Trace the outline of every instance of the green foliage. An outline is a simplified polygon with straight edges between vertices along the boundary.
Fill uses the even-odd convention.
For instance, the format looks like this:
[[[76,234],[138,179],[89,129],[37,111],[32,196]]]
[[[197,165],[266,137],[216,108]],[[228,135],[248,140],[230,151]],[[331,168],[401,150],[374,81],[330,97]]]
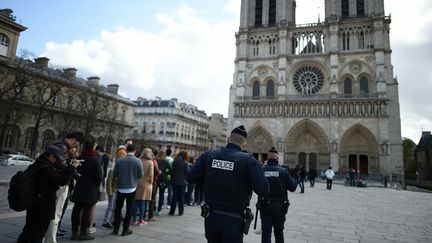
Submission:
[[[415,174],[415,173],[417,170],[417,163],[414,156],[415,150],[417,145],[410,139],[408,138],[404,138],[403,143],[403,159],[405,166],[405,174]]]

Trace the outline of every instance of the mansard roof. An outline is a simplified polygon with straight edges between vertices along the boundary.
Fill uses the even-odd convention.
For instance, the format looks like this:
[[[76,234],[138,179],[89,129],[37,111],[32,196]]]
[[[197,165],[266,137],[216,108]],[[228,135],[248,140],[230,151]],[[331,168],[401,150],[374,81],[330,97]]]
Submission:
[[[427,131],[422,133],[422,136],[416,148],[416,151],[427,151],[430,145],[431,147],[432,143],[432,136],[430,131]]]
[[[21,68],[30,72],[34,74],[40,75],[43,77],[59,81],[72,86],[77,86],[86,89],[90,90],[96,87],[87,80],[80,77],[70,77],[63,71],[59,69],[50,68],[48,67],[44,67],[30,60],[25,59],[16,57],[15,63],[15,67]],[[108,87],[101,85],[97,85],[97,91],[118,101],[125,103],[129,105],[135,106],[135,103],[129,99],[124,97],[117,94],[114,94],[109,91]]]

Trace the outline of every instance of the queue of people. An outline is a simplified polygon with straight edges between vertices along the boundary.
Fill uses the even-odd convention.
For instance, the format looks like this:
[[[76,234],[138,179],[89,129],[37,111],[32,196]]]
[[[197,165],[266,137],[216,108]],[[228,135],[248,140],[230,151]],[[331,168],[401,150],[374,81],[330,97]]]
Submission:
[[[273,146],[268,152],[266,163],[261,163],[244,150],[247,144],[247,132],[243,125],[231,130],[226,147],[210,150],[204,153],[196,160],[185,151],[181,151],[172,157],[171,148],[164,151],[154,151],[150,148],[145,148],[137,158],[137,152],[132,140],[128,139],[125,144],[118,147],[112,160],[92,139],[84,139],[80,133],[71,133],[63,140],[52,146],[48,146],[46,150],[31,167],[44,166],[35,173],[36,190],[47,190],[40,202],[27,210],[26,224],[17,242],[44,242],[55,242],[58,237],[65,234],[65,230],[59,228],[69,197],[74,204],[71,217],[71,240],[93,240],[95,206],[103,194],[107,196],[108,203],[101,226],[105,229],[112,230],[113,235],[119,234],[121,229],[121,236],[133,234],[131,226],[142,226],[150,222],[158,221],[165,203],[169,216],[184,214],[185,206],[201,205],[201,214],[204,218],[205,236],[209,242],[243,242],[243,234],[247,234],[254,214],[249,207],[252,191],[258,195],[258,207],[260,213],[262,232],[262,242],[271,242],[271,233],[273,229],[276,242],[283,242],[283,231],[289,204],[287,191],[294,192],[298,184],[301,194],[305,192],[304,182],[306,178],[310,181],[310,187],[314,187],[317,171],[311,168],[307,173],[304,166],[300,164],[290,170],[279,165],[279,153]],[[327,189],[331,190],[334,172],[330,167],[325,173],[327,181]],[[81,152],[78,156],[79,144],[83,144]],[[121,211],[126,204],[126,208],[124,216]],[[67,192],[72,184],[72,193]]]

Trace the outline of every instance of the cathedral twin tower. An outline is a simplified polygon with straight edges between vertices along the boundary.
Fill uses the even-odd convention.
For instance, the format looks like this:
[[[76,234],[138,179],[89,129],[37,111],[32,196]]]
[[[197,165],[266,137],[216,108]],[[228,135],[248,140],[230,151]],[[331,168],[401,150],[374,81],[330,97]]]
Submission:
[[[230,99],[228,121],[228,130],[240,124],[244,124],[248,130],[248,151],[261,161],[266,160],[266,153],[274,144],[280,152],[282,162],[291,167],[298,163],[304,164],[308,168],[325,169],[329,166],[341,172],[354,168],[362,174],[375,175],[394,175],[402,164],[402,148],[397,80],[393,78],[393,67],[391,63],[390,32],[390,18],[384,14],[384,0],[325,0],[325,22],[296,25],[296,0],[241,0],[240,30],[236,34],[236,53],[234,78],[230,90]]]

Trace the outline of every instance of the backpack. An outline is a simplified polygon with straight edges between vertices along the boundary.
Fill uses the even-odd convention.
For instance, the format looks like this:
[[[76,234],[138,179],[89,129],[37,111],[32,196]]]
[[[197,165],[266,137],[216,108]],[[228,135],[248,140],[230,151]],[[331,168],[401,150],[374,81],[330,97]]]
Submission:
[[[25,210],[31,207],[36,204],[39,199],[41,198],[43,193],[37,194],[35,192],[34,174],[40,169],[49,166],[41,166],[37,168],[33,168],[30,165],[25,171],[19,171],[12,177],[10,181],[8,193],[8,197],[9,207],[15,211],[20,212]]]

